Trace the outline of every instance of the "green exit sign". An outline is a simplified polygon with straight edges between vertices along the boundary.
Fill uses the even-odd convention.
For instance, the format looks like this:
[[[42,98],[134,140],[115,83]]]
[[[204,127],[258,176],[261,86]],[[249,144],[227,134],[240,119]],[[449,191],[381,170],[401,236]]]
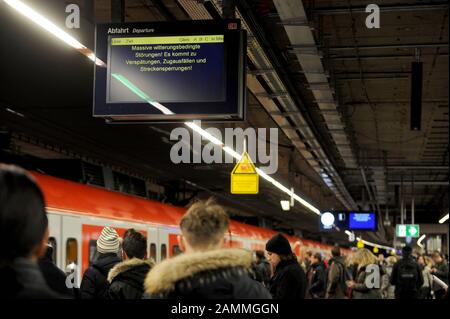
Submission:
[[[419,237],[420,231],[419,225],[413,224],[400,224],[396,225],[396,236],[399,237],[415,237],[415,238]]]

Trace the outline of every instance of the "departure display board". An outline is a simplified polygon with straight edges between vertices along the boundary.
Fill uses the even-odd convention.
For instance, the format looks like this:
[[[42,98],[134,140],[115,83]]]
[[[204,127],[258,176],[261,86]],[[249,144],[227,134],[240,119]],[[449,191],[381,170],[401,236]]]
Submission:
[[[243,120],[245,113],[245,63],[246,41],[244,31],[240,30],[239,20],[226,20],[212,21],[191,21],[143,23],[102,24],[97,26],[96,35],[96,56],[107,65],[95,65],[94,116],[103,117],[113,122],[151,122],[156,121],[171,122],[196,119],[204,120],[225,121]]]
[[[373,231],[377,231],[377,220],[375,212],[367,211],[326,211],[321,214],[319,230],[324,231],[335,231],[350,230]]]
[[[371,212],[350,212],[349,215],[349,229],[352,230],[375,230],[376,228],[376,220],[375,213]]]

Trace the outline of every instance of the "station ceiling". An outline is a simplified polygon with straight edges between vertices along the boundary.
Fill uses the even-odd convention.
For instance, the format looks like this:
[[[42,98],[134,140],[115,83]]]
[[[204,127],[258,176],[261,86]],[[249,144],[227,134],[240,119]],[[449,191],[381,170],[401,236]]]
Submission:
[[[448,209],[448,4],[440,1],[382,1],[381,29],[368,29],[364,26],[366,1],[303,1],[302,5],[336,101],[340,121],[344,124],[343,131],[350,143],[356,165],[348,165],[346,156],[337,145],[335,134],[327,122],[326,113],[318,104],[299,58],[298,48],[287,33],[286,23],[280,15],[280,1],[265,0],[253,1],[237,1],[237,7],[251,24],[260,41],[273,51],[269,56],[274,59],[283,80],[304,106],[301,111],[305,113],[329,159],[333,164],[350,195],[360,208],[378,207],[384,216],[387,209],[391,219],[399,216],[399,187],[403,179],[405,200],[409,215],[411,198],[415,199],[416,222],[435,223]],[[173,125],[107,125],[103,120],[92,118],[93,65],[86,57],[58,42],[0,3],[0,36],[2,43],[0,54],[0,128],[13,134],[16,151],[44,158],[79,157],[118,167],[141,176],[150,177],[167,186],[180,185],[180,180],[187,181],[190,188],[199,188],[217,196],[230,207],[242,212],[266,217],[280,227],[300,229],[312,235],[317,232],[318,217],[299,206],[287,213],[282,211],[279,202],[284,196],[270,185],[262,183],[259,196],[229,196],[229,176],[232,164],[199,165],[195,164],[172,165],[168,154],[173,143],[168,138]],[[279,171],[276,177],[286,185],[295,185],[297,191],[322,209],[343,208],[342,204],[300,152],[296,150],[290,137],[281,132],[279,143]],[[126,0],[125,21],[157,21],[190,19],[193,11],[210,15],[215,3],[184,0]],[[418,58],[424,66],[423,81],[422,125],[420,131],[410,131],[410,83],[411,62]],[[265,110],[260,99],[249,91],[247,123],[219,125],[219,127],[278,127],[277,121]],[[80,5],[84,19],[99,22],[110,22],[112,13],[110,0],[97,0],[93,8],[88,1],[70,1]],[[87,43],[92,43],[91,28],[82,28],[80,35]],[[298,5],[298,0],[287,0],[284,4]],[[53,2],[55,8],[61,5],[54,1],[45,1],[46,5]],[[334,239],[343,240],[345,236],[337,234]],[[297,33],[294,22],[289,31]],[[378,233],[372,239],[383,240]],[[203,6],[208,10],[200,11],[197,6]]]

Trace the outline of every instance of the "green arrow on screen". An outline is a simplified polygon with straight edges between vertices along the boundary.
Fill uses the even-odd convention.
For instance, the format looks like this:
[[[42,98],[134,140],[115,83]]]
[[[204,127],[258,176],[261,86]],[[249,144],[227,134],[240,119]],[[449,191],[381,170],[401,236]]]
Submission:
[[[418,225],[409,225],[407,228],[407,232],[410,237],[418,237],[419,235],[419,229]]]

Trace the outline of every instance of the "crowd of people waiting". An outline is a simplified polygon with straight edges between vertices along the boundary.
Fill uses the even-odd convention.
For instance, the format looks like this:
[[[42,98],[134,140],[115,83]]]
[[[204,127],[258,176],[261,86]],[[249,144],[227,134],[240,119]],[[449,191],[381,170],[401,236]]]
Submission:
[[[79,288],[68,287],[66,274],[55,265],[51,258],[53,249],[48,243],[48,222],[43,194],[31,176],[19,168],[0,164],[0,239],[5,245],[0,257],[0,298],[26,298],[135,299],[163,298],[238,299],[256,298],[271,299],[405,299],[447,299],[448,263],[439,252],[432,253],[431,257],[419,254],[408,246],[403,247],[402,257],[390,256],[385,259],[383,255],[376,256],[366,248],[359,249],[348,258],[341,255],[341,249],[335,245],[331,251],[331,258],[325,260],[320,253],[307,251],[301,259],[293,253],[290,242],[281,234],[274,235],[266,244],[265,251],[250,252],[244,249],[223,248],[225,235],[229,226],[229,218],[222,207],[212,200],[195,202],[181,219],[179,243],[183,253],[156,264],[152,259],[147,258],[147,238],[141,233],[129,228],[121,239],[114,228],[105,226],[96,242],[96,259],[84,273]]]

